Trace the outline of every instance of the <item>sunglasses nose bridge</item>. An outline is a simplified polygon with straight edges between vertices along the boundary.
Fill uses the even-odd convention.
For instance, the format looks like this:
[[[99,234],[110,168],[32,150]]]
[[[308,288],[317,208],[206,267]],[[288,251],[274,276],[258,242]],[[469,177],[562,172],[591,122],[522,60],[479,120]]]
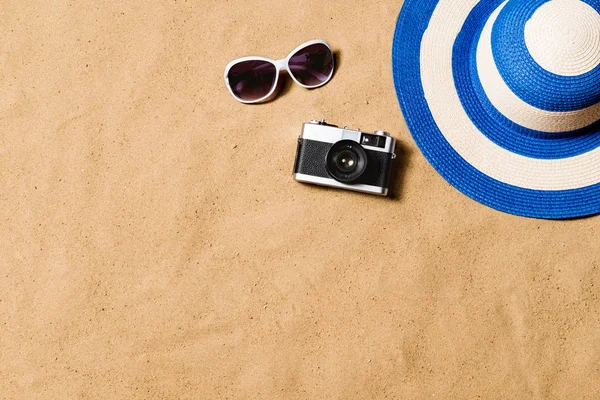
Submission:
[[[281,60],[275,61],[274,63],[277,69],[281,71],[285,70],[286,71],[288,70],[287,59],[283,59]]]

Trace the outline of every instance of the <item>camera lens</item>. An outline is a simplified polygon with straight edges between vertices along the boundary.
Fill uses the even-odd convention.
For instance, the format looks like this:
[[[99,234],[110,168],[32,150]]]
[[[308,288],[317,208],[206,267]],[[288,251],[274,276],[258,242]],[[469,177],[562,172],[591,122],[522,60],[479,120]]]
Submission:
[[[367,165],[367,154],[360,144],[354,141],[348,140],[344,140],[334,144],[327,155],[327,169],[330,175],[336,180],[340,182],[349,184],[357,181],[362,175],[366,169]]]
[[[358,165],[355,155],[351,151],[346,150],[337,155],[335,162],[337,168],[341,171],[345,173],[350,173],[355,170]]]

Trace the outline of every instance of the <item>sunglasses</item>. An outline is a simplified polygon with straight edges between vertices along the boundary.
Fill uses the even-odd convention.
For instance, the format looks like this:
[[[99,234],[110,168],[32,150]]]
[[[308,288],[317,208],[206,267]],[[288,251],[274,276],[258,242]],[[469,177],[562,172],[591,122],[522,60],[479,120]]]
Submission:
[[[258,103],[269,99],[274,94],[281,70],[286,70],[295,82],[300,86],[311,89],[325,85],[332,78],[334,67],[334,59],[332,51],[327,42],[320,40],[314,40],[305,43],[295,49],[284,59],[277,61],[261,57],[246,57],[235,60],[227,65],[224,76],[225,83],[231,94],[239,101],[247,104]]]

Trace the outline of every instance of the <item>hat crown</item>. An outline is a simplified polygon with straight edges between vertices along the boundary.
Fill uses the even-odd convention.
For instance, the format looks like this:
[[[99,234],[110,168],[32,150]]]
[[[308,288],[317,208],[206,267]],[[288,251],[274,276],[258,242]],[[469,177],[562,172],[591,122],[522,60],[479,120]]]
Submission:
[[[527,128],[551,134],[578,134],[584,129],[600,121],[600,3],[596,0],[509,0],[488,20],[481,37],[476,56],[479,75],[484,90],[496,108],[510,120]]]
[[[546,3],[537,9],[525,27],[525,42],[532,57],[541,67],[550,72],[560,76],[578,76],[592,72],[600,63],[600,15],[588,4],[579,0],[554,0]]]

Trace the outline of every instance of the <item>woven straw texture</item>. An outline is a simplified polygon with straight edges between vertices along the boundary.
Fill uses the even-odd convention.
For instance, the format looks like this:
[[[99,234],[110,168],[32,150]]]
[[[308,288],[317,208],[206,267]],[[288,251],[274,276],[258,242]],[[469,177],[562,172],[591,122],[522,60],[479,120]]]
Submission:
[[[512,214],[541,218],[558,219],[585,216],[600,213],[600,2],[588,0],[521,0],[499,1],[410,0],[405,3],[397,25],[393,54],[394,77],[401,106],[412,134],[424,154],[438,172],[463,193],[487,205]]]

